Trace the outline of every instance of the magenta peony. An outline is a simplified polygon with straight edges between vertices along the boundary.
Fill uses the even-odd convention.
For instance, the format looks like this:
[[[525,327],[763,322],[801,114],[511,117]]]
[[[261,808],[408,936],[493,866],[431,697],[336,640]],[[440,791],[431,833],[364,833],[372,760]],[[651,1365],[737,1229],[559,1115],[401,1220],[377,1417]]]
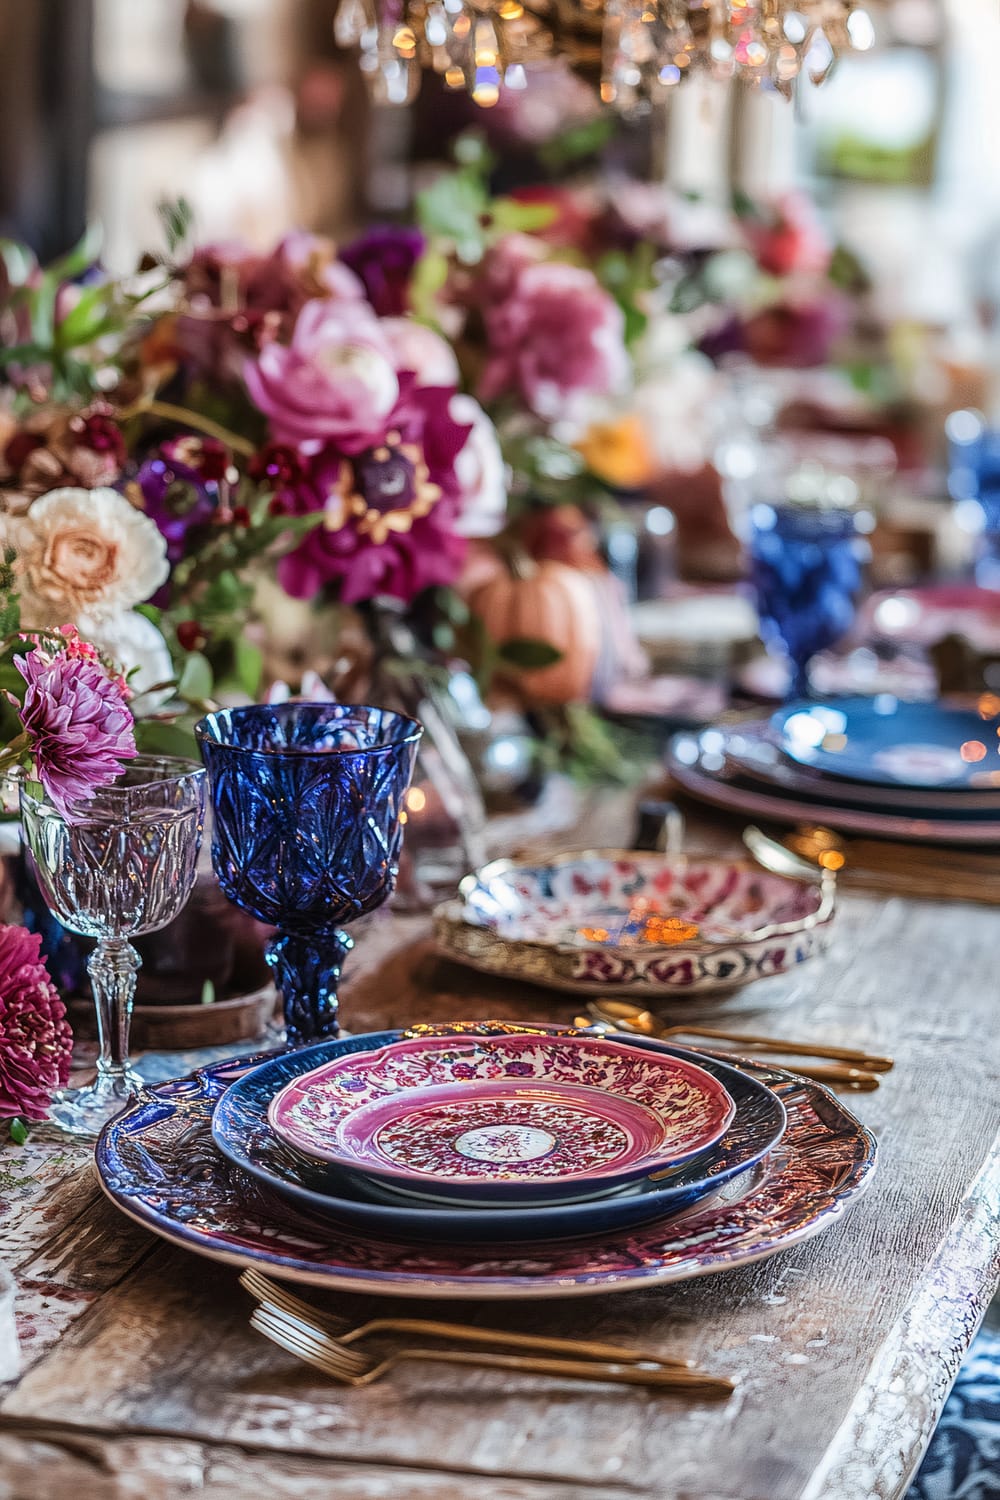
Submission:
[[[367,302],[313,300],[307,303],[297,318],[290,344],[268,343],[245,365],[244,376],[251,400],[270,420],[275,440],[290,443],[334,441],[345,451],[359,452],[378,439],[400,394],[393,352]]]
[[[342,602],[352,604],[383,595],[409,602],[427,587],[454,583],[461,570],[467,545],[456,529],[464,496],[455,463],[471,431],[451,414],[452,390],[416,386],[410,377],[403,376],[401,399],[377,440],[361,451],[347,455],[331,444],[304,461],[307,467],[278,492],[278,499],[294,514],[324,509],[325,521],[279,564],[279,581],[292,597],[312,598],[334,585]]]
[[[69,652],[52,656],[37,648],[13,661],[28,686],[20,716],[35,764],[36,774],[53,805],[69,820],[72,816],[73,805],[88,800],[98,789],[113,782],[123,769],[121,762],[136,755],[134,723],[120,680],[113,680],[99,663]]]
[[[624,340],[624,319],[620,308],[587,269],[558,261],[524,265],[517,274],[508,300],[485,311],[488,354],[478,393],[486,402],[508,393],[517,394],[536,415],[548,421],[571,417],[578,397],[609,394],[625,385],[629,366]]]
[[[20,927],[0,925],[0,1119],[20,1118],[32,1121],[45,1120],[55,1090],[66,1085],[69,1075],[72,1039],[64,1008],[40,955],[41,937]]]

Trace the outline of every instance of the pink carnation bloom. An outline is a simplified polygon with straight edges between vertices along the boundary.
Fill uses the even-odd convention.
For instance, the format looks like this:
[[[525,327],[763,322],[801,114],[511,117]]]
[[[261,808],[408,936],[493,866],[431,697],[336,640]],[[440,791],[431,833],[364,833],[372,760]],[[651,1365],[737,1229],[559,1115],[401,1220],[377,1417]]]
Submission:
[[[273,436],[279,443],[318,443],[334,440],[346,451],[356,452],[366,447],[381,431],[398,398],[399,388],[392,350],[367,302],[312,301],[306,304],[297,318],[290,345],[268,343],[245,365],[244,376],[251,400],[271,421]]]
[[[40,953],[41,937],[17,926],[0,926],[0,1120],[18,1117],[34,1121],[45,1119],[55,1090],[66,1085],[69,1076],[72,1038],[64,1007],[52,983]]]
[[[81,656],[61,653],[53,659],[38,648],[13,662],[28,686],[20,713],[22,725],[29,737],[38,779],[52,803],[67,820],[73,816],[73,805],[90,799],[97,790],[112,783],[122,772],[122,761],[136,756],[133,717],[126,704],[120,682],[113,680],[101,665]]]
[[[628,372],[628,359],[624,343],[624,319],[620,308],[588,269],[559,262],[524,265],[517,275],[508,299],[485,313],[489,353],[480,384],[479,396],[487,402],[511,391],[520,396],[537,416],[550,421],[570,416],[576,398],[587,395],[606,395],[624,386]]]

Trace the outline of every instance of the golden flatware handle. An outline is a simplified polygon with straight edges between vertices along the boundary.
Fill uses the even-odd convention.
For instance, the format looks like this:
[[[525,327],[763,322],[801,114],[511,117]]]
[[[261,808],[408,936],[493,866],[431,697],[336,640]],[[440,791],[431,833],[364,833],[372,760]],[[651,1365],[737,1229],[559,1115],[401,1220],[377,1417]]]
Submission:
[[[855,1049],[830,1045],[826,1046],[757,1034],[734,1032],[715,1028],[678,1025],[661,1029],[659,1035],[665,1038],[683,1036],[718,1039],[754,1046],[762,1046],[773,1052],[806,1057],[815,1057],[852,1063],[870,1072],[888,1072],[894,1067],[894,1061],[891,1057],[868,1053]]]
[[[392,1357],[392,1361],[435,1362],[547,1375],[586,1381],[650,1387],[697,1394],[707,1399],[727,1399],[734,1390],[733,1382],[698,1371],[667,1370],[660,1366],[639,1366],[608,1362],[565,1360],[474,1351],[443,1351],[418,1349],[400,1351]]]
[[[776,1065],[787,1067],[787,1071],[799,1076],[835,1087],[845,1088],[857,1092],[872,1092],[880,1087],[881,1082],[880,1075],[852,1067],[825,1066],[821,1064],[789,1067],[785,1063]],[[767,1065],[767,1059],[756,1057],[752,1060]]]
[[[444,1338],[491,1347],[498,1346],[624,1363],[654,1363],[666,1368],[691,1369],[690,1361],[667,1358],[653,1352],[601,1342],[479,1328],[434,1320],[402,1318],[377,1318],[353,1328],[346,1327],[342,1318],[328,1314],[275,1283],[252,1267],[241,1274],[239,1283],[265,1307],[289,1314],[321,1335],[329,1335],[340,1345],[349,1346],[381,1333],[411,1334]]]
[[[367,1336],[385,1332],[449,1339],[495,1348],[499,1346],[615,1363],[636,1364],[652,1364],[680,1371],[691,1369],[691,1362],[664,1358],[657,1354],[601,1342],[507,1332],[502,1330],[483,1329],[422,1319],[374,1319],[338,1340],[344,1344],[352,1344]]]

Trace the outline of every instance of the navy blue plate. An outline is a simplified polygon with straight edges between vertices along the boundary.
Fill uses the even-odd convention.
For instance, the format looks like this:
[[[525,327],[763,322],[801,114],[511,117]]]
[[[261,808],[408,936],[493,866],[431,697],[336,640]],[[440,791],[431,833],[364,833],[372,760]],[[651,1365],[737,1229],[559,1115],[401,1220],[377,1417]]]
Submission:
[[[266,1060],[232,1083],[216,1104],[212,1120],[212,1139],[228,1161],[305,1213],[395,1238],[450,1242],[502,1242],[576,1237],[629,1227],[685,1210],[761,1160],[783,1135],[787,1118],[781,1101],[762,1083],[725,1062],[682,1048],[629,1036],[629,1043],[698,1063],[721,1081],[737,1105],[733,1122],[723,1138],[662,1182],[643,1181],[633,1192],[581,1203],[509,1209],[452,1209],[428,1203],[373,1201],[345,1176],[316,1167],[285,1146],[272,1132],[266,1117],[273,1096],[293,1079],[342,1056],[380,1048],[404,1035],[395,1029],[327,1042]]]
[[[878,786],[949,790],[1000,789],[1000,717],[970,708],[937,703],[905,703],[888,694],[870,698],[850,698],[821,701],[804,700],[784,706],[771,720],[782,750],[790,759],[828,775]]]

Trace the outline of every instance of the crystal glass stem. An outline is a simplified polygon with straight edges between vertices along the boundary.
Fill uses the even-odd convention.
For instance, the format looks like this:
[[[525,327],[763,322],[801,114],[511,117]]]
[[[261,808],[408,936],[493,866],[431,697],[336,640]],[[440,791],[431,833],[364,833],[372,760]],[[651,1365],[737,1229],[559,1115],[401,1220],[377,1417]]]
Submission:
[[[100,1053],[97,1064],[98,1080],[111,1087],[120,1087],[129,1077],[136,1078],[129,1061],[129,1037],[137,974],[142,961],[135,948],[124,939],[107,939],[100,943],[87,961],[96,1008]]]
[[[336,929],[325,933],[308,935],[279,932],[268,944],[265,952],[266,960],[275,973],[275,982],[282,995],[288,1048],[295,1048],[339,1035],[337,990],[345,958],[353,946],[353,940],[342,930]]]
[[[142,961],[132,945],[122,938],[102,939],[87,961],[95,1005],[100,1050],[95,1081],[85,1089],[65,1091],[57,1096],[50,1115],[52,1121],[67,1132],[93,1136],[103,1124],[121,1110],[132,1093],[140,1091],[144,1083],[129,1061],[129,1036],[137,973]]]

